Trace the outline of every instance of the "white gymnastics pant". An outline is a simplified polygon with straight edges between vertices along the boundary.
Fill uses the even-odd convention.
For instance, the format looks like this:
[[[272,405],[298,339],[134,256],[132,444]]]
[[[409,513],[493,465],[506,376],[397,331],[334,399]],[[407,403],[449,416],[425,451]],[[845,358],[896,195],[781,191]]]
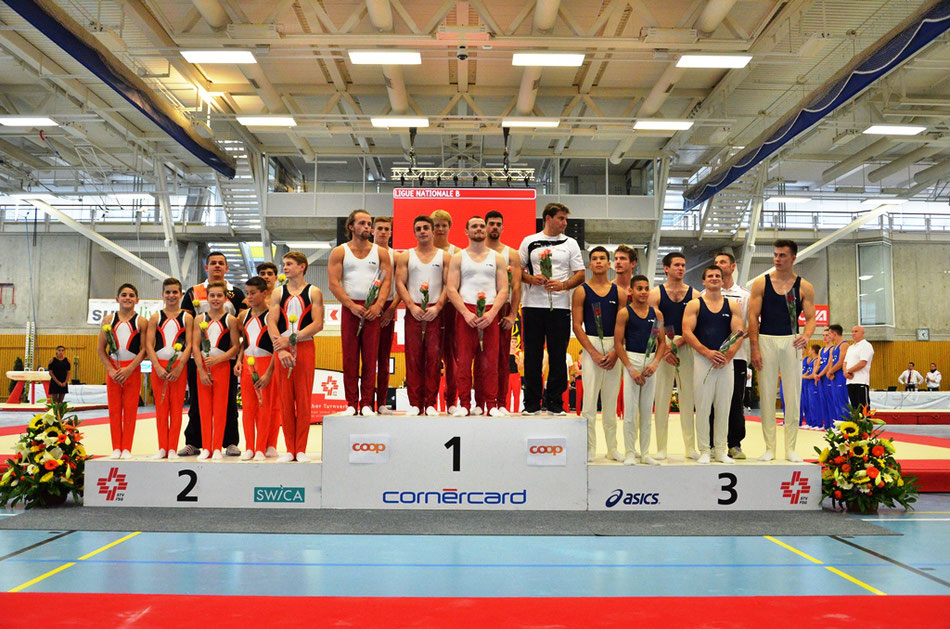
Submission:
[[[686,456],[696,450],[693,381],[693,353],[690,347],[685,344],[678,348],[680,375],[678,386],[680,417]],[[663,359],[655,375],[656,382],[655,399],[655,415],[657,442],[658,452],[666,452],[667,448],[670,401],[675,377],[675,367]],[[676,336],[674,340],[678,340],[681,336]]]
[[[635,383],[628,370],[623,368],[624,414],[623,430],[626,456],[632,456],[636,453],[637,437],[639,432],[639,441],[640,453],[645,457],[649,452],[651,433],[651,421],[654,398],[654,392],[657,380],[655,375],[647,379],[642,387]],[[645,355],[641,353],[627,352],[628,357],[633,367],[639,372],[644,368],[646,362]]]
[[[696,418],[709,418],[710,409],[714,409],[713,440],[714,451],[717,455],[726,453],[729,417],[734,387],[734,373],[731,361],[721,368],[711,370],[712,362],[698,353],[694,359],[694,387],[696,402]],[[699,450],[707,454],[710,450],[709,421],[697,421],[696,428]]]
[[[798,426],[800,418],[801,374],[801,351],[792,346],[795,336],[789,335],[783,336],[763,335],[759,334],[759,345],[763,366],[759,376],[762,427],[766,448],[769,452],[776,453],[776,418],[775,401],[777,396],[778,378],[781,374],[785,406],[785,420],[784,427],[786,454],[795,450]]]
[[[611,370],[604,370],[595,364],[589,352],[585,351],[582,356],[583,394],[582,415],[587,419],[588,433],[588,450],[596,451],[596,420],[598,395],[602,400],[602,420],[606,444],[608,453],[617,449],[617,422],[616,409],[621,379],[621,371],[625,371],[619,359]],[[612,336],[604,338],[602,343],[597,335],[589,338],[593,346],[605,355],[614,349],[614,340]]]

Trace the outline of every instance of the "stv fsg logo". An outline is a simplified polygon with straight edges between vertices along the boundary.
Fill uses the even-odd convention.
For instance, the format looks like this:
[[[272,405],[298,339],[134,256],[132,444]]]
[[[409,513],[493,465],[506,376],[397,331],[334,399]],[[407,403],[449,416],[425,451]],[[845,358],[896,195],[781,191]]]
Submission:
[[[126,479],[126,474],[118,474],[118,467],[111,467],[106,478],[101,478],[97,480],[98,493],[105,496],[105,501],[122,501],[124,497],[124,492],[128,487],[128,483]]]
[[[790,481],[781,482],[782,497],[789,499],[791,505],[807,504],[807,494],[809,494],[811,489],[808,480],[802,477],[801,471],[795,471]]]

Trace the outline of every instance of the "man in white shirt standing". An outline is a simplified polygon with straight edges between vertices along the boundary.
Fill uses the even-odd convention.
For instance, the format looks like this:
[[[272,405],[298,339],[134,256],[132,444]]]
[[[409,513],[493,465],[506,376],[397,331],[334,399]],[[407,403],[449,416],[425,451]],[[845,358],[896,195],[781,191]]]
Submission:
[[[746,343],[741,343],[732,362],[734,377],[734,385],[728,421],[727,439],[729,456],[734,459],[745,459],[746,455],[741,451],[741,441],[746,437],[746,431],[743,400],[744,396],[748,356],[748,348]],[[720,252],[715,255],[714,263],[722,272],[722,296],[740,305],[742,319],[740,329],[746,329],[750,291],[739,285],[734,280],[736,265],[735,257],[730,252]],[[714,410],[710,413],[710,435],[714,434],[713,424]],[[700,294],[705,294],[705,290]]]
[[[899,377],[899,383],[904,386],[906,391],[917,391],[918,387],[925,381],[922,376],[915,368],[915,364],[910,362],[907,369]]]
[[[869,389],[869,383],[870,367],[874,353],[873,347],[865,338],[865,329],[861,326],[853,326],[852,331],[852,342],[845,356],[845,376],[848,382],[847,387],[849,399],[852,406],[858,408],[865,406],[870,406]]]
[[[936,363],[930,363],[930,369],[925,376],[927,391],[939,391],[942,378],[942,374],[937,370]]]
[[[542,403],[550,414],[565,415],[562,396],[567,387],[567,372],[565,360],[571,329],[571,291],[585,280],[585,264],[577,241],[563,234],[567,226],[568,207],[559,203],[548,203],[542,212],[543,230],[524,239],[519,249],[523,284],[522,312],[523,324],[525,400],[524,409],[526,414],[536,414],[541,411]],[[545,343],[550,357],[550,372],[542,401],[542,366]],[[550,259],[551,278],[544,276],[542,259]]]

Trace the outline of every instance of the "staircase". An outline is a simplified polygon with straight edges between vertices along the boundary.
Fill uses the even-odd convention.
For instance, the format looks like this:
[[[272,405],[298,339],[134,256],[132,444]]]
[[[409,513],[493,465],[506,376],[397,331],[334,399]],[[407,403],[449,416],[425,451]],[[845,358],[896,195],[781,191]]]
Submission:
[[[707,204],[701,224],[700,239],[706,237],[731,239],[736,233],[745,219],[752,199],[755,185],[755,169],[723,190],[714,195]]]
[[[237,140],[220,140],[217,145],[235,160],[236,174],[233,179],[228,179],[215,172],[219,195],[232,235],[245,236],[253,236],[254,240],[260,240],[261,222],[261,200],[253,176],[247,150],[243,141]]]

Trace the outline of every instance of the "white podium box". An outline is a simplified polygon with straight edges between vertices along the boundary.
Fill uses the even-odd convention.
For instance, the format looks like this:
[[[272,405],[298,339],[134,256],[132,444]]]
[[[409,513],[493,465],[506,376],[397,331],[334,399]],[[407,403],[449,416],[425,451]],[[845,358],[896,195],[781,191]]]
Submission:
[[[467,417],[352,417],[326,416],[323,427],[323,506],[327,508],[416,509],[583,510],[587,509],[586,422],[580,417],[527,417],[505,418]]]
[[[692,511],[727,510],[819,510],[821,501],[820,467],[812,464],[773,464],[744,463],[725,465],[718,464],[700,465],[696,464],[651,466],[591,465],[588,471],[588,509],[592,511],[647,510],[660,511],[683,510]]]
[[[244,462],[231,457],[216,462],[181,459],[173,461],[140,459],[122,460],[96,459],[86,462],[84,504],[88,506],[132,507],[307,508],[321,507],[321,463],[306,463]]]

